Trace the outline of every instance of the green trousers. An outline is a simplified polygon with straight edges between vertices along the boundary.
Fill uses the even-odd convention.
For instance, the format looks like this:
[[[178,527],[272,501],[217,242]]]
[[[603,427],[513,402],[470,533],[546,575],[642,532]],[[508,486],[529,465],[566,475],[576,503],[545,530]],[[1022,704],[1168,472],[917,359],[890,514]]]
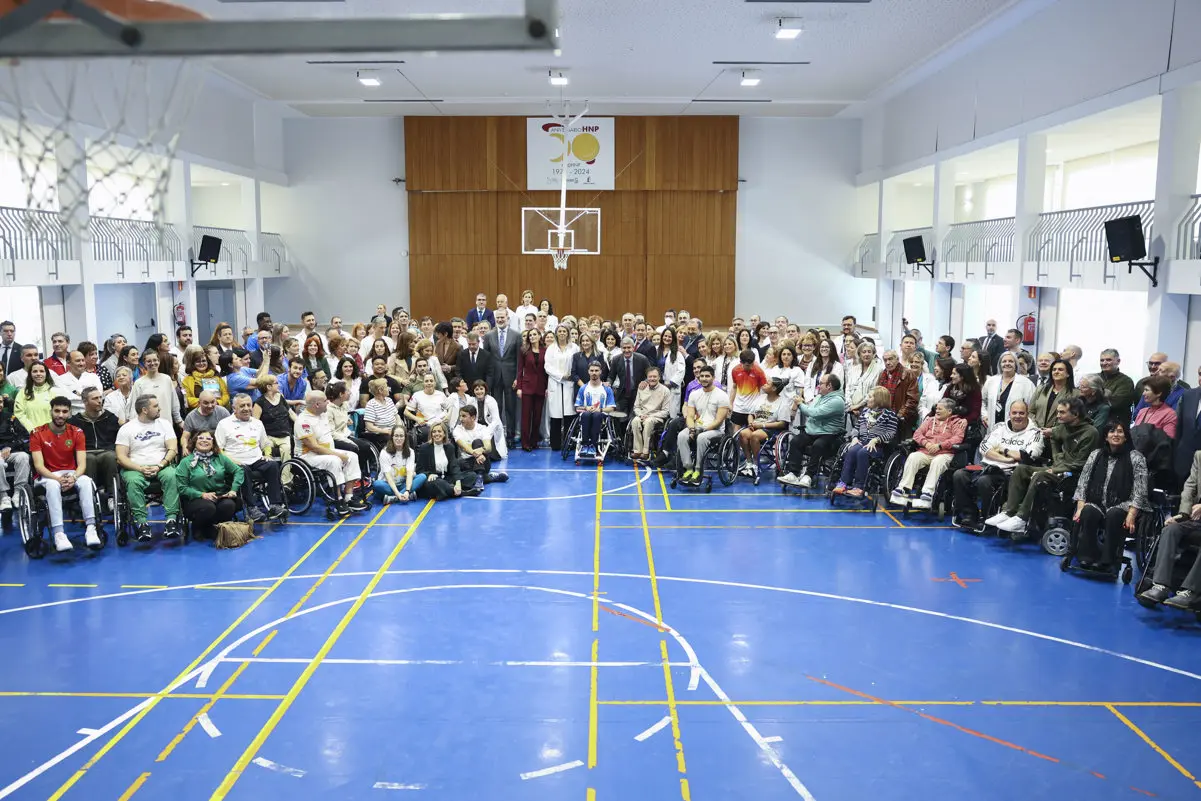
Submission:
[[[1046,468],[1036,467],[1022,464],[1015,468],[1009,481],[1007,501],[1002,510],[1011,517],[1015,515],[1029,522],[1033,503],[1040,486],[1058,484],[1062,477]]]
[[[138,471],[122,470],[122,476],[125,484],[127,496],[135,524],[145,523],[147,518],[145,491],[151,480]],[[173,466],[161,468],[153,480],[158,481],[162,490],[163,505],[167,519],[178,518],[180,508],[177,477]]]

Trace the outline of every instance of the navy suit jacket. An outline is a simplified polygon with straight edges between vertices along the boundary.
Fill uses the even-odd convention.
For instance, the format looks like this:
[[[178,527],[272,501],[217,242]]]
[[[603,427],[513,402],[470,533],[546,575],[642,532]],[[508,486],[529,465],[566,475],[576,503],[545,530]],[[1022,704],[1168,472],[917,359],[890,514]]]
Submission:
[[[475,306],[467,313],[465,320],[469,329],[472,328],[482,320],[487,320],[494,330],[496,325],[494,311],[487,309],[481,314]]]
[[[1198,420],[1198,412],[1201,405],[1201,387],[1186,390],[1180,398],[1177,407],[1177,423],[1175,439],[1174,467],[1178,479],[1182,482],[1187,479],[1192,465],[1194,453],[1201,448],[1201,425]]]

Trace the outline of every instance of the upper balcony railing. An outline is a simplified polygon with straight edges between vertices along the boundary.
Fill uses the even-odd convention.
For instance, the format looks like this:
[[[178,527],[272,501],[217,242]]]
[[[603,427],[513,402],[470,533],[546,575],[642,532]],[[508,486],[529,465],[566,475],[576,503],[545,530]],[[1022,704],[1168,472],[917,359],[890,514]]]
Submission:
[[[1150,201],[1094,207],[1041,214],[1037,223],[1029,234],[1027,260],[1037,262],[1063,262],[1108,261],[1109,257],[1104,224],[1111,220],[1140,214],[1146,240],[1150,242],[1151,230],[1154,220],[1155,202]]]

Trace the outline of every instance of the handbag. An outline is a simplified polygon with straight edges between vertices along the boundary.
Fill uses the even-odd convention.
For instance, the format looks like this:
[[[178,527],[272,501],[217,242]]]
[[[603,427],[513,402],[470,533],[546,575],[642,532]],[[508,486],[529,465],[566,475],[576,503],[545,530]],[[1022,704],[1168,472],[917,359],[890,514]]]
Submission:
[[[245,522],[231,521],[219,523],[217,527],[216,548],[222,549],[238,548],[255,539],[262,538],[255,534],[252,522]]]

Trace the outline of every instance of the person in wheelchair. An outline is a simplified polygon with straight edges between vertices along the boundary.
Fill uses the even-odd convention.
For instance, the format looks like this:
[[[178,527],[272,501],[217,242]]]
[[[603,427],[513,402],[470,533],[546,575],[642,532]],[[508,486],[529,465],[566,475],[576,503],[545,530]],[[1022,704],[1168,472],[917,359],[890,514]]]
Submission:
[[[617,408],[614,394],[611,388],[601,382],[601,364],[594,362],[588,366],[589,382],[577,390],[575,401],[575,410],[580,416],[580,434],[579,455],[584,456],[595,457],[597,453],[598,439],[606,418],[606,412],[613,411]]]
[[[232,521],[240,508],[239,491],[245,480],[244,471],[216,447],[214,433],[200,430],[194,438],[192,453],[182,459],[176,471],[186,516],[192,522],[195,535],[207,539],[216,539],[216,524]]]
[[[1169,520],[1159,537],[1151,570],[1153,585],[1137,597],[1141,605],[1150,606],[1160,603],[1191,612],[1201,613],[1201,546],[1201,520],[1201,498],[1198,491],[1201,486],[1201,449],[1194,454],[1191,469],[1183,488],[1178,514]],[[1178,568],[1177,563],[1183,549],[1189,546],[1197,548],[1193,563],[1178,586],[1174,580],[1178,570],[1183,570],[1183,564]]]
[[[1084,404],[1078,397],[1056,403],[1058,423],[1051,432],[1051,464],[1045,468],[1022,464],[1015,467],[1009,484],[1006,502],[999,512],[984,522],[1012,535],[1025,532],[1040,487],[1058,485],[1065,477],[1079,472],[1101,439],[1096,429],[1084,419]]]
[[[29,439],[29,434],[14,414],[14,406],[12,398],[0,394],[0,512],[8,511],[13,508],[12,492],[18,487],[28,484],[30,477],[30,458],[27,452]],[[12,485],[8,484],[7,469],[10,465],[14,472]]]
[[[662,450],[659,461],[660,465],[667,464],[674,456],[679,435],[688,425],[681,407],[681,413],[669,419],[665,427],[664,434],[661,440]],[[693,378],[685,387],[682,396],[684,402],[697,390],[701,387],[700,381],[696,376],[700,369],[709,363],[703,356],[697,355],[691,363]]]
[[[1143,455],[1133,448],[1127,425],[1119,420],[1113,420],[1105,428],[1104,443],[1090,454],[1081,472],[1074,497],[1077,506],[1072,520],[1078,524],[1075,548],[1075,554],[1084,569],[1109,572],[1116,576],[1120,566],[1117,561],[1123,549],[1127,533],[1133,533],[1139,510],[1151,511],[1147,501],[1148,471]],[[1100,542],[1102,531],[1104,543]]]
[[[84,432],[87,444],[87,474],[100,488],[111,488],[118,469],[115,450],[117,434],[120,428],[120,422],[116,415],[104,408],[104,396],[101,390],[94,387],[86,387],[80,392],[84,407],[83,411],[75,414],[70,418],[69,422]]]
[[[778,434],[788,428],[791,418],[791,404],[781,396],[786,383],[784,379],[776,378],[768,381],[750,413],[745,427],[738,431],[738,442],[744,457],[744,463],[739,474],[751,477],[757,477],[759,473],[759,454],[771,434]],[[827,373],[820,381],[830,379],[837,382],[837,377]]]
[[[953,475],[955,525],[967,529],[974,529],[978,526],[979,514],[978,499],[986,502],[993,497],[994,490],[1007,482],[1018,464],[1036,462],[1042,456],[1044,441],[1041,431],[1029,422],[1029,402],[1019,398],[1009,405],[1008,422],[993,426],[984,442],[980,445],[981,465],[978,470],[967,467],[957,470]]]
[[[477,421],[477,410],[475,406],[464,406],[459,413],[459,423],[453,431],[454,442],[459,448],[460,466],[462,470],[476,473],[481,484],[502,483],[508,480],[508,475],[502,472],[490,473],[490,467],[492,463],[500,461],[501,457],[496,448],[496,444],[490,429]]]
[[[701,386],[690,394],[684,408],[685,427],[679,434],[676,441],[678,455],[682,469],[680,480],[685,483],[698,483],[701,477],[701,469],[707,449],[721,437],[731,408],[729,397],[725,391],[714,386],[714,369],[706,364],[695,371]]]
[[[632,450],[629,455],[631,459],[648,459],[650,455],[650,446],[649,441],[655,427],[666,422],[669,416],[673,400],[672,392],[660,380],[661,375],[658,367],[652,367],[647,370],[645,383],[638,391],[629,425],[632,429],[633,443]]]
[[[271,443],[263,423],[252,415],[253,403],[249,394],[239,393],[232,398],[233,414],[219,422],[215,434],[215,442],[218,449],[229,459],[241,467],[245,475],[240,487],[243,505],[250,521],[259,521],[268,515],[272,520],[282,516],[288,511],[283,499],[281,480],[281,462],[270,459]],[[254,484],[256,480],[265,487],[269,508],[265,516],[254,495]]]
[[[967,422],[963,417],[955,415],[956,400],[945,396],[936,403],[933,416],[925,418],[912,438],[919,449],[909,454],[905,462],[900,482],[891,494],[890,502],[899,507],[911,506],[915,509],[930,509],[933,505],[935,493],[942,475],[950,465],[957,445],[963,443]],[[920,495],[916,498],[911,497],[917,475],[923,468],[927,471]]]
[[[840,480],[832,492],[836,495],[845,494],[853,498],[864,497],[870,461],[882,459],[884,455],[884,445],[891,443],[897,436],[900,420],[891,407],[892,395],[886,387],[876,385],[868,394],[867,406],[860,411],[852,440],[844,454]]]
[[[304,409],[297,417],[294,429],[300,458],[316,470],[328,473],[332,478],[336,488],[341,495],[335,506],[337,513],[343,517],[370,509],[370,501],[355,494],[354,490],[361,476],[357,460],[349,452],[336,450],[331,426],[326,415],[328,400],[324,392],[311,390],[306,393]]]
[[[171,424],[160,417],[161,411],[158,398],[152,394],[143,394],[136,398],[134,407],[137,418],[129,421],[119,429],[116,441],[117,459],[135,527],[135,538],[143,543],[153,538],[147,520],[146,490],[152,480],[158,480],[162,493],[162,502],[166,518],[165,537],[176,538],[182,533],[178,518],[180,509],[177,479],[173,465],[177,452],[177,440]]]
[[[85,541],[88,547],[97,548],[103,546],[96,527],[94,499],[95,485],[86,474],[86,440],[82,431],[68,422],[71,412],[71,401],[65,395],[51,399],[51,421],[34,429],[30,436],[29,447],[33,468],[37,475],[36,484],[43,488],[56,550],[60,552],[72,550],[73,546],[65,534],[62,506],[62,494],[73,490],[77,493],[86,523]]]
[[[797,405],[796,410],[803,420],[804,428],[790,440],[786,463],[786,473],[776,479],[782,483],[805,488],[811,487],[823,460],[836,453],[844,438],[846,425],[846,413],[845,398],[839,378],[832,374],[825,374],[816,385],[816,397],[810,402]],[[809,461],[802,473],[802,464],[807,453]]]

